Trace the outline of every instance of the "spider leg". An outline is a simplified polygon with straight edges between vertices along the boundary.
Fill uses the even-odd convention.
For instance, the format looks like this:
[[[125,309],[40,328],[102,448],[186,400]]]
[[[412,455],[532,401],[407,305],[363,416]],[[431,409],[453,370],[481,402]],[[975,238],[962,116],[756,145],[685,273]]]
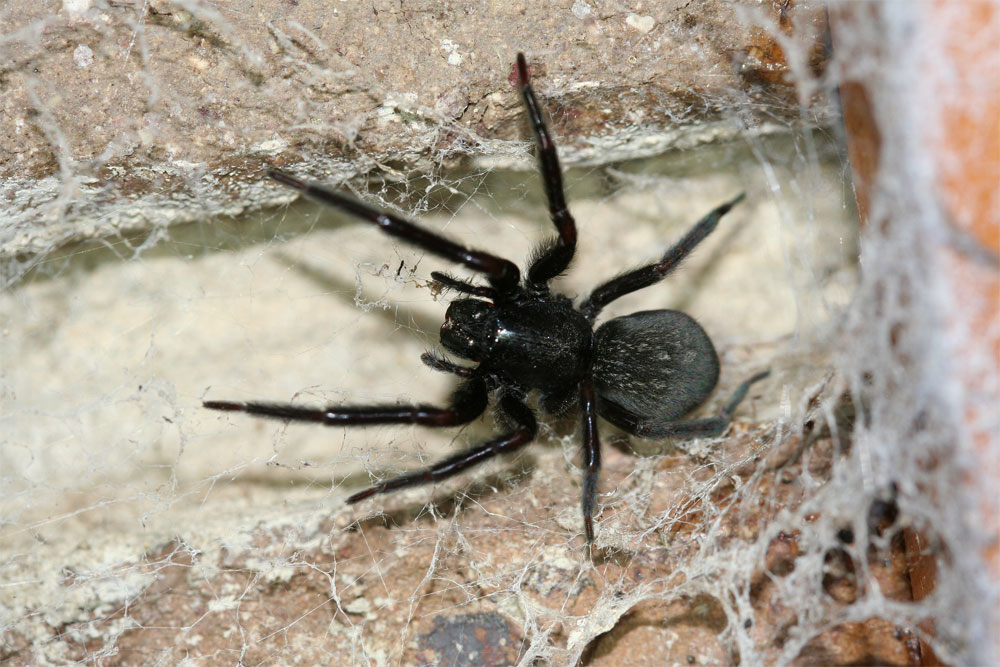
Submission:
[[[583,447],[585,470],[582,495],[582,509],[587,543],[592,544],[594,539],[593,522],[593,516],[596,505],[597,489],[601,464],[600,453],[600,443],[597,422],[597,413],[595,393],[590,380],[584,380],[580,386],[582,420],[583,418]]]
[[[343,426],[385,424],[414,424],[438,427],[450,426],[468,423],[483,413],[487,407],[489,394],[486,382],[481,378],[473,377],[460,385],[452,395],[450,407],[442,408],[424,405],[338,406],[330,406],[320,409],[308,408],[287,404],[251,402],[203,401],[203,407],[216,410],[243,412],[257,416],[295,421],[317,422],[330,426]]]
[[[544,248],[528,269],[528,282],[537,289],[543,288],[546,283],[565,271],[574,255],[577,238],[575,222],[568,210],[565,200],[561,171],[554,143],[543,120],[541,110],[531,86],[527,63],[522,52],[517,57],[518,80],[523,100],[528,113],[536,140],[542,176],[551,218],[559,234],[558,238],[550,245]]]
[[[691,437],[711,437],[720,435],[730,423],[737,407],[745,397],[751,385],[770,376],[770,370],[765,370],[754,375],[739,385],[721,411],[715,416],[701,419],[684,421],[652,420],[636,424],[635,434],[641,437],[653,439],[684,436]]]
[[[313,183],[308,183],[282,171],[270,169],[267,176],[281,183],[295,189],[320,202],[339,209],[378,225],[382,231],[425,250],[446,260],[461,264],[472,270],[485,274],[495,289],[507,293],[515,291],[520,279],[520,272],[516,265],[510,261],[482,251],[471,250],[434,232],[424,229],[409,221],[390,213],[383,212],[342,194]]]
[[[421,360],[424,364],[433,369],[442,372],[451,373],[464,378],[474,377],[473,376],[478,368],[459,365],[432,352],[426,352],[421,355]]]
[[[692,252],[696,246],[715,229],[721,217],[744,198],[744,192],[733,199],[715,208],[688,231],[685,236],[665,253],[659,262],[633,270],[610,280],[597,287],[581,305],[580,310],[591,322],[606,305],[625,295],[652,285],[660,281],[677,266],[679,262]]]
[[[517,425],[514,431],[490,440],[477,447],[458,453],[439,462],[431,467],[387,479],[363,491],[354,494],[345,500],[349,505],[372,496],[405,488],[438,481],[450,477],[497,455],[515,450],[531,442],[535,437],[537,430],[537,423],[533,414],[522,401],[511,396],[505,396],[500,399],[499,409]]]
[[[431,276],[432,280],[443,287],[461,293],[493,300],[497,295],[496,290],[490,287],[480,285],[476,285],[464,280],[458,279],[442,272],[432,271]]]

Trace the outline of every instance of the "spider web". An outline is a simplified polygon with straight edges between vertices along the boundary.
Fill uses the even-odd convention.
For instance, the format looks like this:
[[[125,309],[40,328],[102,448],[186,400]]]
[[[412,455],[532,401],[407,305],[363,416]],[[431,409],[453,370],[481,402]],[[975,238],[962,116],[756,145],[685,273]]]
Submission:
[[[701,411],[715,411],[741,380],[766,367],[773,376],[753,389],[725,438],[663,443],[634,439],[602,422],[604,468],[594,554],[581,542],[579,429],[575,419],[543,418],[536,445],[438,486],[415,488],[345,508],[343,499],[373,479],[422,465],[488,437],[496,428],[489,415],[463,429],[328,429],[212,413],[199,408],[203,399],[295,401],[303,404],[447,401],[454,379],[423,367],[418,356],[435,345],[447,298],[430,287],[430,271],[452,268],[342,216],[280,193],[254,198],[285,203],[178,225],[97,234],[97,242],[75,244],[35,220],[42,242],[27,262],[8,254],[0,298],[3,422],[0,455],[0,658],[15,664],[109,662],[468,664],[828,663],[838,661],[837,647],[852,646],[854,661],[904,662],[920,640],[947,661],[984,661],[995,591],[981,570],[975,498],[953,491],[969,470],[970,435],[962,425],[964,388],[933,380],[949,374],[948,347],[930,335],[947,288],[927,245],[950,236],[937,201],[913,195],[911,183],[926,183],[927,158],[887,141],[887,194],[872,210],[904,212],[914,231],[869,225],[861,238],[840,125],[804,103],[800,119],[731,110],[712,128],[728,140],[685,150],[622,151],[622,145],[559,146],[572,160],[564,181],[581,240],[575,262],[555,288],[574,297],[618,272],[654,259],[703,214],[742,190],[749,196],[666,282],[612,303],[601,319],[665,306],[686,311],[700,321],[718,346],[723,370],[719,388]],[[456,140],[411,171],[383,161],[350,182],[357,195],[463,242],[521,262],[551,230],[529,143]],[[821,75],[808,69],[813,42],[784,33],[771,13],[744,6],[739,18],[780,42],[798,95],[810,101],[871,64],[836,55]],[[58,160],[54,223],[69,220],[83,186],[49,92],[55,84],[40,74],[33,86],[39,120]],[[234,46],[252,79],[256,55],[221,8],[186,1],[144,3],[162,18],[188,11]],[[934,596],[914,603],[904,558],[932,554],[938,572]],[[43,25],[4,9],[1,44],[40,44]],[[744,91],[698,89],[696,107],[724,107]],[[602,13],[596,3],[575,2],[571,11],[582,22]],[[352,142],[360,129],[319,123],[317,128]],[[899,9],[886,19],[902,35],[912,18]],[[344,75],[315,65],[313,83]],[[543,90],[542,105],[551,110],[550,99],[579,90]],[[149,97],[160,95],[145,50]],[[621,22],[642,30],[644,16],[624,13]],[[96,43],[113,41],[114,30],[95,27]],[[180,168],[169,177],[197,183],[200,176]],[[307,155],[334,175],[345,167]],[[995,426],[995,408],[980,417]]]

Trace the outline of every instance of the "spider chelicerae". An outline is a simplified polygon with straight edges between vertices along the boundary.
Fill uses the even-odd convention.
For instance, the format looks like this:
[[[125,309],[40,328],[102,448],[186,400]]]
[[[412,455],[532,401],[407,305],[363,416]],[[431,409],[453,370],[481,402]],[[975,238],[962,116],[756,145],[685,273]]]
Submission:
[[[752,384],[768,376],[765,370],[744,381],[716,416],[691,420],[678,420],[705,400],[715,387],[719,376],[719,358],[709,336],[692,317],[674,310],[650,310],[612,319],[595,329],[594,323],[603,308],[616,299],[661,281],[717,226],[719,219],[744,197],[743,193],[709,212],[656,262],[626,272],[600,285],[576,307],[569,297],[553,292],[547,284],[569,268],[577,242],[576,225],[566,206],[557,154],[531,86],[525,57],[518,53],[516,65],[520,90],[535,136],[548,209],[559,236],[542,244],[533,255],[524,277],[515,263],[484,251],[470,249],[393,214],[380,211],[344,195],[277,170],[268,171],[269,177],[314,199],[375,224],[387,234],[484,276],[486,285],[439,272],[430,273],[437,286],[468,296],[451,302],[440,330],[440,342],[449,353],[479,365],[461,365],[430,351],[420,357],[427,366],[462,378],[448,405],[338,405],[316,408],[265,402],[205,401],[203,407],[286,420],[317,422],[329,426],[408,424],[443,427],[465,424],[482,415],[493,397],[499,422],[508,429],[503,434],[424,469],[388,478],[347,498],[353,504],[374,495],[445,479],[495,456],[521,448],[535,439],[537,419],[525,400],[535,391],[541,411],[559,416],[577,405],[582,417],[583,460],[582,510],[587,543],[594,542],[593,520],[600,466],[599,416],[633,435],[649,438],[721,435]]]

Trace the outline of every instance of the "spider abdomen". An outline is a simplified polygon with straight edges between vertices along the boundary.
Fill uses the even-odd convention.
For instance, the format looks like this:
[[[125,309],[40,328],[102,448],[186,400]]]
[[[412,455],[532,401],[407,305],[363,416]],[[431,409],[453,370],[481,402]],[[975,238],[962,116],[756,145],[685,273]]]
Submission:
[[[624,430],[633,431],[635,424],[652,419],[661,420],[679,418],[703,402],[715,387],[719,374],[719,359],[713,344],[705,331],[694,319],[682,312],[671,310],[652,310],[639,312],[609,320],[596,331],[593,365],[594,384],[599,398],[599,414]]]

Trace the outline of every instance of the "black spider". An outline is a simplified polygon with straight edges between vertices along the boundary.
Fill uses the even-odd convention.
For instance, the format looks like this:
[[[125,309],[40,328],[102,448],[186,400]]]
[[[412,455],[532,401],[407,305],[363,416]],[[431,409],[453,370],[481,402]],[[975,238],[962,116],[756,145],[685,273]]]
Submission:
[[[578,232],[566,206],[557,154],[533,92],[524,55],[517,54],[517,69],[521,93],[536,137],[548,207],[559,236],[538,248],[523,280],[516,264],[492,254],[467,248],[390,213],[384,213],[338,193],[272,169],[268,176],[317,200],[375,223],[386,233],[485,276],[486,286],[434,271],[431,275],[437,285],[470,296],[450,304],[440,331],[441,343],[450,353],[479,364],[465,367],[428,351],[420,357],[427,366],[463,378],[446,408],[422,405],[336,406],[314,409],[285,404],[206,401],[203,407],[275,418],[344,426],[397,423],[439,427],[465,424],[479,417],[495,394],[499,420],[510,428],[509,432],[422,470],[387,479],[346,499],[351,504],[377,494],[444,479],[492,457],[527,445],[537,435],[536,417],[524,401],[530,392],[537,390],[542,411],[561,415],[577,400],[582,413],[585,468],[582,505],[587,542],[593,543],[593,517],[600,464],[598,415],[629,433],[648,438],[719,435],[752,384],[768,376],[765,370],[742,383],[717,416],[687,421],[676,421],[704,401],[718,383],[719,359],[710,338],[696,321],[682,312],[667,310],[644,311],[613,319],[594,330],[593,323],[603,308],[617,298],[659,282],[715,228],[720,218],[744,197],[743,193],[709,213],[655,263],[624,273],[599,286],[576,308],[568,297],[550,291],[548,282],[566,270],[574,255]]]

